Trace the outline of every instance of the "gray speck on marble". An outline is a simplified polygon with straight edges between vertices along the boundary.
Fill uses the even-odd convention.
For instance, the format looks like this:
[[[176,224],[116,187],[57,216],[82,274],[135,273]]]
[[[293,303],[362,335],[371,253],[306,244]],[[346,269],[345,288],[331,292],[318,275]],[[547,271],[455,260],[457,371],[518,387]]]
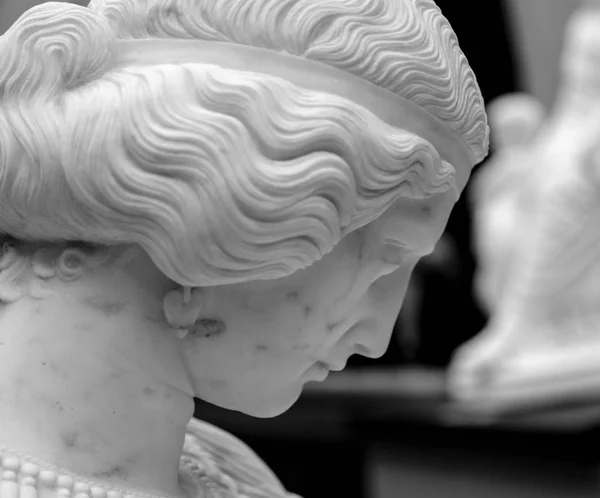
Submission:
[[[112,299],[105,297],[96,296],[92,297],[87,297],[82,299],[82,303],[106,316],[110,317],[120,315],[126,307],[126,303],[117,299]]]

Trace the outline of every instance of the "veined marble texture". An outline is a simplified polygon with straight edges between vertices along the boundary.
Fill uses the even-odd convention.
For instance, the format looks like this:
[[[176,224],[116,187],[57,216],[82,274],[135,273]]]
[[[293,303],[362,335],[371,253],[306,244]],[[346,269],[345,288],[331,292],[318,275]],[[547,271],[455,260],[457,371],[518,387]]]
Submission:
[[[87,8],[63,2],[46,2],[25,12],[0,38],[0,240],[5,242],[0,255],[0,414],[1,498],[104,498],[103,492],[175,498],[286,498],[290,496],[258,457],[233,438],[193,422],[194,398],[260,418],[280,416],[298,400],[306,383],[324,380],[333,371],[342,370],[352,354],[380,358],[387,349],[410,276],[419,259],[433,250],[474,166],[487,155],[489,131],[481,91],[450,25],[432,0],[92,0]],[[43,496],[35,496],[36,484],[48,485]]]

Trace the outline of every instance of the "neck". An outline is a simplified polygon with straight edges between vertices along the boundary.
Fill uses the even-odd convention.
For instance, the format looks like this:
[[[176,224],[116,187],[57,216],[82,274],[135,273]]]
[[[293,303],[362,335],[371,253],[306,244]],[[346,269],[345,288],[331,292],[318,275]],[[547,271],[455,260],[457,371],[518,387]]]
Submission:
[[[69,291],[43,301],[24,299],[5,307],[0,318],[0,445],[41,460],[102,485],[131,489],[159,495],[182,496],[178,482],[178,468],[187,426],[194,412],[193,398],[187,387],[185,373],[180,370],[176,343],[164,331],[156,318],[146,314],[144,327],[140,327],[140,316],[133,303],[118,299],[104,300],[83,283],[74,289],[70,283]]]

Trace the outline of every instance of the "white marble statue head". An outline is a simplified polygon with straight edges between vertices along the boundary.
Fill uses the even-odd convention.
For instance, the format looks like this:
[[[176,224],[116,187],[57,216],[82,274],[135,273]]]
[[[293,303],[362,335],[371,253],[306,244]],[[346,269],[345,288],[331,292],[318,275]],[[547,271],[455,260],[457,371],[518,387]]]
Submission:
[[[258,416],[278,414],[295,402],[305,381],[322,378],[329,369],[342,369],[351,354],[383,355],[412,270],[419,258],[433,249],[474,165],[487,154],[488,128],[480,90],[449,24],[431,0],[93,0],[88,8],[50,1],[26,12],[0,39],[0,230],[8,240],[0,264],[0,294],[4,313],[24,302],[33,302],[46,318],[59,311],[62,319],[96,310],[104,317],[101,325],[87,328],[112,338],[106,329],[140,330],[147,334],[177,336],[177,352],[197,398]]]

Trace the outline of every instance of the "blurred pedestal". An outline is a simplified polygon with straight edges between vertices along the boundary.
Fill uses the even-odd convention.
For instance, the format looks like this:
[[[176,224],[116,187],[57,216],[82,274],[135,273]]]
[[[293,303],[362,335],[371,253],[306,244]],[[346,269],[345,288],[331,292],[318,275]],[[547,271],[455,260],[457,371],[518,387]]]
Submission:
[[[499,418],[467,411],[449,403],[445,395],[445,372],[441,370],[405,369],[375,372],[345,372],[333,375],[326,383],[309,385],[297,405],[280,417],[262,420],[223,410],[198,402],[196,415],[233,433],[247,442],[263,457],[290,490],[308,498],[589,498],[599,496],[600,443],[600,412],[591,406],[566,407]]]
[[[592,465],[586,467],[571,463],[546,461],[531,458],[521,459],[517,454],[521,444],[515,447],[515,458],[495,455],[494,448],[462,450],[459,442],[454,446],[443,448],[426,445],[414,447],[399,445],[376,445],[370,449],[367,458],[369,498],[566,498],[596,498],[598,494],[595,469]]]

